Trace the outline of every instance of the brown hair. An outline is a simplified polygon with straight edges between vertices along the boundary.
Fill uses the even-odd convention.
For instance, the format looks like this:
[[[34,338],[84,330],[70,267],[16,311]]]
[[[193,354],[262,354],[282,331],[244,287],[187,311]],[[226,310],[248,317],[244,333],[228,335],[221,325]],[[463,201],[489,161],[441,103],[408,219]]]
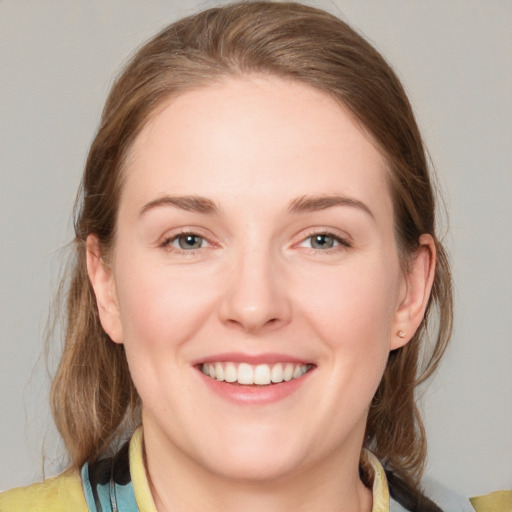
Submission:
[[[425,434],[415,398],[415,387],[434,371],[449,339],[452,320],[452,302],[450,269],[443,247],[435,235],[434,198],[424,147],[411,107],[396,75],[376,50],[344,22],[321,10],[294,3],[248,2],[210,9],[169,26],[139,50],[116,81],[106,102],[98,132],[91,147],[75,209],[75,255],[67,299],[67,321],[64,352],[52,387],[52,405],[57,426],[76,465],[97,459],[126,427],[125,421],[138,422],[139,398],[130,377],[123,346],[110,342],[99,321],[95,297],[86,273],[85,242],[89,233],[97,234],[105,254],[113,244],[124,160],[136,136],[158,106],[181,91],[214,83],[228,76],[261,74],[299,81],[325,92],[349,109],[378,145],[387,161],[394,207],[397,243],[405,265],[408,257],[417,249],[420,235],[427,233],[433,236],[437,250],[437,265],[433,289],[424,321],[410,343],[391,353],[383,378],[371,405],[367,425],[365,442],[389,468],[412,485],[416,484],[423,468],[426,454]],[[428,321],[434,308],[438,311],[435,335],[427,336]]]

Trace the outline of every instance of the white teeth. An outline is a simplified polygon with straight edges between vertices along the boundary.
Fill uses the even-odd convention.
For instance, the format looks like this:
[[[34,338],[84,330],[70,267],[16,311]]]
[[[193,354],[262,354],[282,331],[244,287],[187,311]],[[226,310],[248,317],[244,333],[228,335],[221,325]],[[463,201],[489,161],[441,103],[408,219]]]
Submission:
[[[254,373],[253,369],[250,365],[245,363],[241,363],[238,367],[238,383],[241,384],[252,385],[254,382]]]
[[[286,381],[290,381],[293,377],[294,367],[295,366],[289,363],[288,363],[284,369],[283,378]]]
[[[278,363],[273,366],[271,372],[271,381],[274,383],[278,383],[283,381],[283,368],[282,364]]]
[[[232,383],[237,381],[238,375],[237,369],[234,363],[227,363],[225,367],[224,375],[226,383],[227,382]]]
[[[236,383],[244,385],[267,385],[285,382],[301,377],[310,369],[310,365],[304,364],[284,363],[252,365],[247,363],[219,362],[202,364],[201,370],[206,375],[221,382]]]
[[[216,363],[215,366],[215,375],[212,377],[215,378],[219,381],[224,381],[224,369],[221,363]]]
[[[254,373],[254,384],[261,385],[267,385],[271,383],[271,371],[269,365],[264,364],[256,366]]]

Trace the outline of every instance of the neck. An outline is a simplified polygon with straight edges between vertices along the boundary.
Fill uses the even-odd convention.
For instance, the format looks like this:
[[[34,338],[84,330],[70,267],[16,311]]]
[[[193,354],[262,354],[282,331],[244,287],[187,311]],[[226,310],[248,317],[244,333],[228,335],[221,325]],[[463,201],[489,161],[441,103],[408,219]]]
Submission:
[[[341,449],[339,454],[331,454],[323,460],[309,467],[270,479],[237,479],[216,473],[202,466],[155,432],[145,433],[146,469],[151,490],[158,512],[193,512],[197,511],[218,512],[259,512],[263,510],[270,512],[309,512],[313,511],[330,512],[370,512],[372,508],[372,492],[364,486],[359,477],[359,448],[353,454]]]

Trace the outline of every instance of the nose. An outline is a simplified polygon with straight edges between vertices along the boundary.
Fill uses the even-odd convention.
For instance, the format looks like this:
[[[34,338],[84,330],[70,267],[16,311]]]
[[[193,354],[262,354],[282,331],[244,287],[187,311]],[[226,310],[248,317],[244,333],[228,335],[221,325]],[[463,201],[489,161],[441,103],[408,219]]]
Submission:
[[[252,334],[259,334],[281,328],[289,323],[291,318],[291,306],[282,268],[271,255],[260,250],[246,250],[238,257],[234,263],[225,287],[219,310],[221,321],[231,327],[237,328]]]

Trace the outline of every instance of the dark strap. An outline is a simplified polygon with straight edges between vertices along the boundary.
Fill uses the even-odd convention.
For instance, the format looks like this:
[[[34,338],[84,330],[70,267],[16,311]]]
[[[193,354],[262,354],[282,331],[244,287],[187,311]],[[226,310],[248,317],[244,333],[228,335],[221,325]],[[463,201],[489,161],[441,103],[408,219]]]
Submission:
[[[129,443],[127,442],[117,453],[114,457],[99,460],[91,464],[85,464],[82,469],[82,483],[87,504],[90,512],[138,512],[138,508],[136,502],[133,487],[131,480],[129,465]]]
[[[386,469],[386,475],[388,483],[389,491],[391,497],[410,512],[443,512],[442,509],[418,490],[412,488],[408,485],[391,471]]]

